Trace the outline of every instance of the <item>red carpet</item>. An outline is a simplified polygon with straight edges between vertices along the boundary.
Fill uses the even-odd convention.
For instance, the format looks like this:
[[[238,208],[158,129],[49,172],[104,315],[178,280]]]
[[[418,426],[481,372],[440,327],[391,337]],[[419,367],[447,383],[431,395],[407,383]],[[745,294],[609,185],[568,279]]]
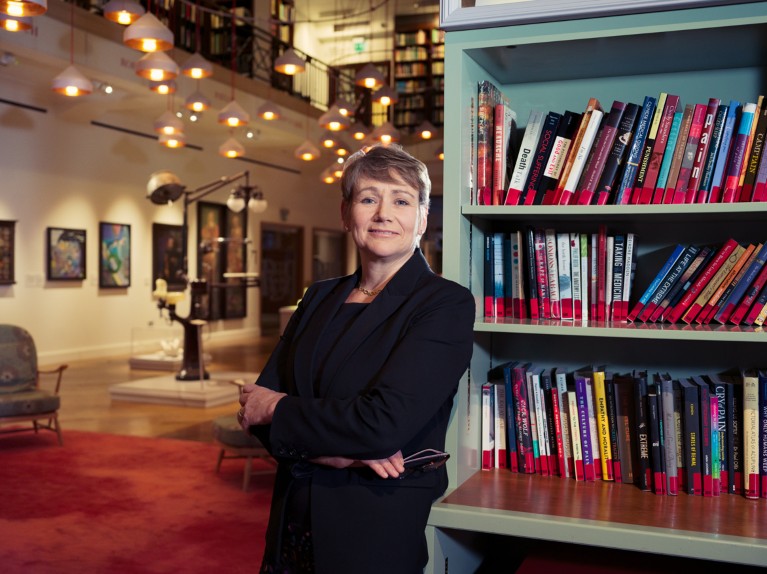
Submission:
[[[72,431],[64,431],[64,447],[57,446],[53,433],[8,435],[0,438],[0,570],[5,574],[137,574],[256,573],[263,553],[263,540],[274,473],[252,476],[249,492],[242,492],[243,460],[224,460],[219,475],[215,471],[218,449],[214,444],[178,440],[141,438]],[[254,461],[254,470],[273,468],[264,461]]]

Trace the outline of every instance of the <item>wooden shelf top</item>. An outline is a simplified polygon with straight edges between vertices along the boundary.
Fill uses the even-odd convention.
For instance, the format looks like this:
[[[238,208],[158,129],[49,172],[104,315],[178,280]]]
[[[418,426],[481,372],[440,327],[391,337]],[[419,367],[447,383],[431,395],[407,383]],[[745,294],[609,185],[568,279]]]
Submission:
[[[767,565],[767,500],[748,500],[741,496],[724,494],[717,497],[705,497],[688,495],[664,496],[642,491],[633,485],[601,481],[585,483],[569,479],[519,474],[503,470],[477,472],[435,505],[430,522],[433,526],[473,530],[472,514],[477,514],[479,522],[486,531],[533,538],[559,539],[558,528],[565,525],[560,542],[577,542],[635,550],[649,545],[646,551],[722,560],[722,546],[738,549],[736,559],[748,564]]]

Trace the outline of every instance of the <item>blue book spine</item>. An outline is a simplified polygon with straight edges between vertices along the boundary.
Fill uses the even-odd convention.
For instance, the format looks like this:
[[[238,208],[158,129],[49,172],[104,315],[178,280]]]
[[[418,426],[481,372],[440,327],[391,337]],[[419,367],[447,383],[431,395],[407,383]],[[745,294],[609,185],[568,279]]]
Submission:
[[[657,102],[656,98],[646,95],[642,108],[625,166],[618,188],[615,204],[620,205],[628,204],[637,174],[639,164],[650,125]]]
[[[717,155],[713,173],[710,184],[709,195],[709,202],[717,202],[721,200],[721,192],[731,144],[735,128],[738,110],[741,103],[735,100],[731,100],[728,106],[728,110],[723,127],[721,141]]]
[[[656,185],[656,189],[665,189],[666,184],[670,170],[673,154],[679,134],[683,114],[682,110],[675,113],[670,130],[667,142],[666,151],[664,154]]]
[[[628,316],[628,320],[633,322],[658,288],[661,283],[671,270],[674,264],[685,250],[684,245],[677,244],[672,253],[668,258],[661,269],[657,274],[638,301],[632,309]]]

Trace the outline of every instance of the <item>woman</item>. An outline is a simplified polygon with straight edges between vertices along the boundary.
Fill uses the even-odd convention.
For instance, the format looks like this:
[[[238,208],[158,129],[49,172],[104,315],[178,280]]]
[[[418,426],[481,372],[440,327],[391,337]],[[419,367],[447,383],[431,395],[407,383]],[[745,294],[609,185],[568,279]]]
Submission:
[[[404,471],[403,458],[424,449],[443,450],[447,424],[459,379],[470,363],[475,306],[470,291],[433,273],[417,247],[426,228],[431,185],[425,165],[397,146],[377,146],[356,152],[346,163],[342,179],[342,220],[358,248],[361,265],[354,275],[315,283],[308,289],[256,384],[244,386],[239,416],[242,426],[256,434],[280,463],[277,472],[262,572],[373,573],[421,573],[428,560],[424,531],[431,504],[448,486],[445,468],[398,477]]]

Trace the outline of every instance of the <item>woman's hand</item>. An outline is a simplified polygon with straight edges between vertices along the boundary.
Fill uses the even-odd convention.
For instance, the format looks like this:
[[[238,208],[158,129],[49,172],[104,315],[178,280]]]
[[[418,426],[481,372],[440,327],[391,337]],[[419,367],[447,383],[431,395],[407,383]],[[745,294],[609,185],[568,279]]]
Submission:
[[[387,459],[369,460],[356,460],[338,456],[324,456],[311,459],[313,463],[339,469],[347,468],[351,466],[358,467],[368,466],[382,478],[397,478],[401,472],[405,470],[401,451],[399,451]]]
[[[362,460],[359,462],[370,468],[382,478],[398,478],[400,473],[404,472],[405,469],[403,457],[401,451],[397,451],[396,453],[386,459],[370,460]]]
[[[243,429],[247,430],[251,425],[259,425],[270,424],[277,404],[287,394],[274,391],[252,383],[244,386],[238,402],[243,406],[238,413],[237,417]]]

